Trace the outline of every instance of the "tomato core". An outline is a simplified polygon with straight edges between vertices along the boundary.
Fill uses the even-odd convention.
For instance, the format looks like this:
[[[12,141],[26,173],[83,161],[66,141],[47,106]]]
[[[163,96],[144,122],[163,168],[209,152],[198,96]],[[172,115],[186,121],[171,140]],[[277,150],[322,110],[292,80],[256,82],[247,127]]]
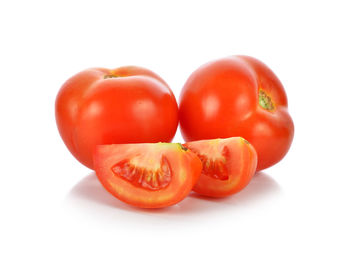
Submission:
[[[264,109],[271,111],[273,111],[275,108],[274,104],[271,98],[264,90],[260,89],[259,92],[259,105]]]
[[[161,159],[160,167],[156,168],[145,167],[134,164],[129,160],[124,160],[114,165],[111,169],[115,176],[119,177],[132,183],[134,186],[150,190],[159,190],[164,188],[169,185],[172,177],[172,172],[167,158],[163,156]]]

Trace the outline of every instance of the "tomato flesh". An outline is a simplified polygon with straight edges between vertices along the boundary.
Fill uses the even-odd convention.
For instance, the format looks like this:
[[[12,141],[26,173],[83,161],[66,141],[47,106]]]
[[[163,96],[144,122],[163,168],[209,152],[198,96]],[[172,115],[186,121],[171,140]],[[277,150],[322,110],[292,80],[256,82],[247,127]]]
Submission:
[[[167,158],[163,156],[160,161],[160,167],[155,169],[150,169],[142,167],[138,167],[137,164],[133,164],[128,160],[124,160],[118,163],[112,167],[112,170],[115,175],[123,178],[131,182],[134,186],[139,187],[145,188],[151,190],[158,190],[166,187],[170,182],[172,177],[172,173],[171,171],[169,162]]]
[[[129,204],[144,208],[159,208],[169,206],[178,203],[187,196],[197,181],[201,173],[202,165],[200,160],[195,153],[185,148],[181,144],[169,143],[147,143],[143,144],[125,144],[103,145],[97,146],[94,155],[94,166],[97,176],[104,187],[113,195],[117,198]]]
[[[228,156],[228,150],[225,146],[222,152],[222,157],[215,159],[216,158],[211,158],[206,154],[197,154],[200,159],[202,163],[203,168],[202,170],[202,174],[207,175],[215,179],[222,180],[226,180],[229,178],[228,169],[226,165],[226,160]]]
[[[214,197],[224,197],[238,192],[244,188],[250,181],[255,172],[257,164],[257,155],[253,146],[246,140],[240,137],[234,137],[225,139],[203,140],[184,143],[185,146],[197,154],[201,161],[203,167],[200,178],[192,190],[203,195]]]

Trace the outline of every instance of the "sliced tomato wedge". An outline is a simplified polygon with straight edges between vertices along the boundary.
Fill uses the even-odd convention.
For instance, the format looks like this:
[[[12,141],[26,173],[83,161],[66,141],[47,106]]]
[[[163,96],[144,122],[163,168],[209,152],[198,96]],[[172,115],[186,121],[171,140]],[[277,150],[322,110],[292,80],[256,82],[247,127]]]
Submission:
[[[145,208],[159,208],[169,206],[178,203],[186,197],[200,177],[202,166],[200,159],[191,151],[179,144],[173,143],[147,143],[143,144],[125,144],[103,145],[97,146],[94,155],[94,166],[97,176],[104,187],[113,195],[122,201],[135,206]]]
[[[246,140],[240,137],[230,137],[232,138],[194,141],[185,143],[184,146],[196,153],[201,160],[203,169],[199,180],[193,189],[196,192],[203,195],[214,197],[224,197],[236,193],[244,188],[249,182],[256,171],[257,163],[257,155],[253,146]]]

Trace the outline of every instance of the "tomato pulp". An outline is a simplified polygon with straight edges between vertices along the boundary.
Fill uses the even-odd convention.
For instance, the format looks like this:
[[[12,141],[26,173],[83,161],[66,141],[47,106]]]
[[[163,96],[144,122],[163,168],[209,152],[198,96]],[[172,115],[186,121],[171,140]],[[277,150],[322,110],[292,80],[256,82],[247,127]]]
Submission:
[[[138,207],[147,208],[159,208],[169,206],[177,203],[186,197],[197,181],[200,175],[202,167],[200,159],[192,152],[181,145],[176,143],[151,143],[147,144],[131,144],[101,145],[96,147],[94,158],[94,165],[97,176],[104,187],[113,195],[117,198],[127,203]]]
[[[232,56],[226,58],[207,63],[195,71],[189,78],[184,86],[180,97],[179,114],[181,133],[186,141],[191,141],[204,139],[223,138],[240,136],[248,140],[256,149],[258,156],[257,170],[261,170],[271,166],[280,161],[287,153],[293,140],[294,128],[292,119],[288,112],[287,96],[281,82],[273,72],[264,64],[256,59],[246,56]]]
[[[117,143],[170,142],[175,134],[178,123],[178,109],[175,97],[166,83],[157,75],[149,70],[139,67],[129,66],[111,70],[100,68],[88,69],[77,74],[64,83],[57,96],[55,108],[56,120],[61,137],[72,154],[84,165],[93,169],[93,160],[92,155],[96,145]]]
[[[244,188],[250,181],[255,172],[257,164],[257,155],[253,146],[246,140],[240,137],[231,137],[233,138],[194,141],[185,143],[184,146],[196,153],[200,159],[203,167],[200,178],[192,190],[203,195],[214,197],[224,197],[238,192]]]

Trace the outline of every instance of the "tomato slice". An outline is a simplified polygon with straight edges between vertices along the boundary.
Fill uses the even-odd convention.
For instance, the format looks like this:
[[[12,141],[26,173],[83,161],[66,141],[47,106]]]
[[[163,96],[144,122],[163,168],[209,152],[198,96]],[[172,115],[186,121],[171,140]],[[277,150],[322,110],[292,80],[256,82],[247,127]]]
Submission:
[[[177,203],[186,197],[200,177],[202,166],[200,159],[191,151],[179,144],[173,143],[146,143],[144,144],[125,144],[103,145],[97,146],[94,155],[94,166],[97,176],[104,187],[113,195],[117,198],[127,203],[138,207],[147,208],[159,208],[169,206]]]
[[[196,192],[203,195],[214,197],[224,197],[236,193],[244,188],[250,181],[256,170],[257,164],[257,155],[253,146],[246,140],[240,137],[230,137],[232,138],[194,141],[185,143],[184,146],[196,153],[201,160],[203,169],[199,180],[193,189]]]

